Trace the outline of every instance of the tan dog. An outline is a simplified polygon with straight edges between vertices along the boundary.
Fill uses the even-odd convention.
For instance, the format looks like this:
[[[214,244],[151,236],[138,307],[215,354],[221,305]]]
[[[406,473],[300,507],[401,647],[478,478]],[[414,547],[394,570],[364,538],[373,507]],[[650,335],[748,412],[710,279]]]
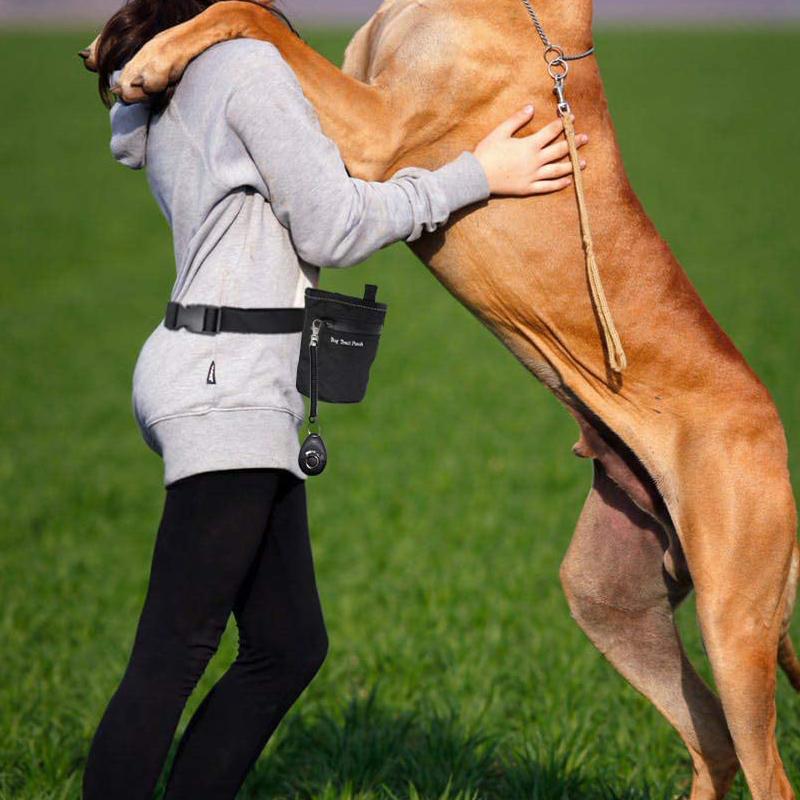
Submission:
[[[621,377],[610,371],[587,286],[575,198],[570,191],[531,199],[493,199],[412,248],[443,284],[506,344],[519,360],[560,399],[581,426],[576,454],[594,459],[595,480],[561,569],[561,579],[574,617],[600,651],[675,726],[694,760],[691,800],[723,798],[740,764],[755,800],[794,797],[774,742],[776,658],[800,690],[800,669],[787,634],[798,574],[795,507],[789,482],[785,436],[771,397],[709,313],[632,192],[622,165],[595,60],[573,62],[567,87],[572,109],[592,144],[585,180],[601,274],[630,365]],[[238,36],[272,41],[294,69],[327,134],[336,141],[353,176],[383,180],[404,165],[435,167],[475,144],[512,110],[534,99],[540,123],[555,108],[541,47],[521,0],[387,0],[349,45],[343,73],[293,36],[276,19],[253,4],[235,1],[216,4],[193,20],[158,36],[129,63],[120,85],[125,98],[133,101],[178,79],[190,59],[215,42]],[[590,45],[591,0],[534,0],[545,29],[556,43],[573,52]],[[683,653],[672,614],[693,587],[696,591],[699,622],[720,698],[701,680]]]

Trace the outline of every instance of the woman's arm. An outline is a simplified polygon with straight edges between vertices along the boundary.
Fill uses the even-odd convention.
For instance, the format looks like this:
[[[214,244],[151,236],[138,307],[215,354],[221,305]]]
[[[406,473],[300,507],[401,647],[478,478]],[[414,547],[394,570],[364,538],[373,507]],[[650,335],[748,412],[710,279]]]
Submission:
[[[451,212],[489,197],[490,193],[529,194],[565,187],[571,167],[568,162],[549,164],[541,158],[564,158],[558,146],[544,147],[561,131],[560,122],[524,139],[511,139],[513,133],[531,118],[532,110],[518,113],[484,140],[474,154],[466,152],[436,171],[407,167],[383,183],[350,178],[335,143],[321,132],[317,115],[304,96],[295,75],[271,44],[259,44],[260,58],[254,59],[245,80],[237,84],[226,107],[228,124],[243,142],[267,187],[272,208],[281,223],[290,230],[294,246],[302,259],[318,266],[347,266],[357,263],[388,244],[399,240],[414,241],[425,231],[433,231],[447,222]]]

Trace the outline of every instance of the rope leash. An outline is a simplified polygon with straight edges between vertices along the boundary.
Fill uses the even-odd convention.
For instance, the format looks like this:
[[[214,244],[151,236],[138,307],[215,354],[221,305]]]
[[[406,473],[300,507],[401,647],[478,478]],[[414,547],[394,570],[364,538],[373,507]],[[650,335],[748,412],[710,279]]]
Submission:
[[[617,373],[621,373],[627,368],[627,359],[607,301],[595,255],[579,157],[569,103],[565,99],[565,83],[569,68],[569,61],[582,59],[593,53],[594,47],[574,55],[566,55],[563,49],[551,43],[529,1],[521,0],[527,11],[545,48],[544,57],[550,75],[554,82],[554,93],[557,99],[558,112],[563,122],[570,158],[573,168],[573,177],[578,207],[581,233],[591,297],[602,331],[611,369]]]
[[[611,369],[618,374],[627,368],[627,359],[606,298],[594,252],[593,241],[589,221],[588,209],[586,203],[574,128],[569,112],[565,113],[560,112],[563,122],[574,174],[574,183],[578,206],[587,273],[591,294],[604,336]]]

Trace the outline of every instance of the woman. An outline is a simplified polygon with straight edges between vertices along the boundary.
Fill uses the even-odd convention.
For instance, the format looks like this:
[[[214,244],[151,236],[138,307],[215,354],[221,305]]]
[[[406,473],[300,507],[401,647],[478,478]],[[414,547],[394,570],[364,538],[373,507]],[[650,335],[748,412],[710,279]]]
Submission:
[[[158,779],[184,705],[214,652],[232,610],[239,628],[238,658],[203,700],[181,740],[167,783],[166,800],[223,800],[233,798],[276,726],[319,669],[326,654],[327,639],[315,583],[307,525],[303,474],[298,467],[298,431],[305,409],[295,386],[300,334],[246,335],[225,332],[209,336],[159,325],[142,348],[134,373],[133,410],[146,442],[164,459],[166,499],[153,553],[149,584],[127,669],[94,735],[84,775],[84,800],[148,800]],[[561,131],[560,121],[527,138],[511,138],[534,114],[531,107],[519,111],[477,146],[436,171],[406,168],[382,184],[350,179],[335,144],[326,138],[292,71],[270,43],[240,40],[217,45],[192,62],[175,92],[144,105],[112,107],[112,152],[124,164],[135,169],[146,166],[150,187],[173,230],[177,275],[171,299],[177,303],[245,307],[300,307],[321,266],[351,266],[391,242],[413,239],[444,224],[453,211],[496,194],[523,195],[557,191],[570,183],[565,143],[550,144]],[[131,0],[105,27],[96,54],[105,97],[114,72],[152,36],[199,13],[214,0]]]

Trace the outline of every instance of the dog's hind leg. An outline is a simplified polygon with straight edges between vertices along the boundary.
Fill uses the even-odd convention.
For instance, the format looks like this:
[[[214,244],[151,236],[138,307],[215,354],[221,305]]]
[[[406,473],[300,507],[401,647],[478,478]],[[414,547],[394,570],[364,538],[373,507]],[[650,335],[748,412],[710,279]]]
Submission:
[[[601,463],[595,460],[594,482],[561,569],[561,580],[574,618],[597,648],[634,687],[647,697],[677,730],[690,752],[694,769],[691,800],[717,800],[726,794],[739,767],[719,699],[698,676],[682,649],[672,612],[691,587],[677,584],[663,568],[669,542],[661,526],[645,513],[610,479]]]
[[[696,588],[698,618],[717,687],[738,757],[754,800],[786,800],[794,797],[779,755],[775,738],[776,709],[775,698],[777,660],[786,610],[792,590],[792,560],[796,548],[794,506],[788,481],[778,469],[755,471],[751,457],[748,471],[728,472],[717,485],[698,479],[683,496],[685,512],[681,521],[686,559]]]
[[[782,619],[778,657],[778,663],[784,671],[792,686],[796,691],[800,691],[800,665],[793,647],[789,630],[796,597],[798,577],[800,573],[800,550],[795,546],[793,553],[787,587],[787,598]]]

